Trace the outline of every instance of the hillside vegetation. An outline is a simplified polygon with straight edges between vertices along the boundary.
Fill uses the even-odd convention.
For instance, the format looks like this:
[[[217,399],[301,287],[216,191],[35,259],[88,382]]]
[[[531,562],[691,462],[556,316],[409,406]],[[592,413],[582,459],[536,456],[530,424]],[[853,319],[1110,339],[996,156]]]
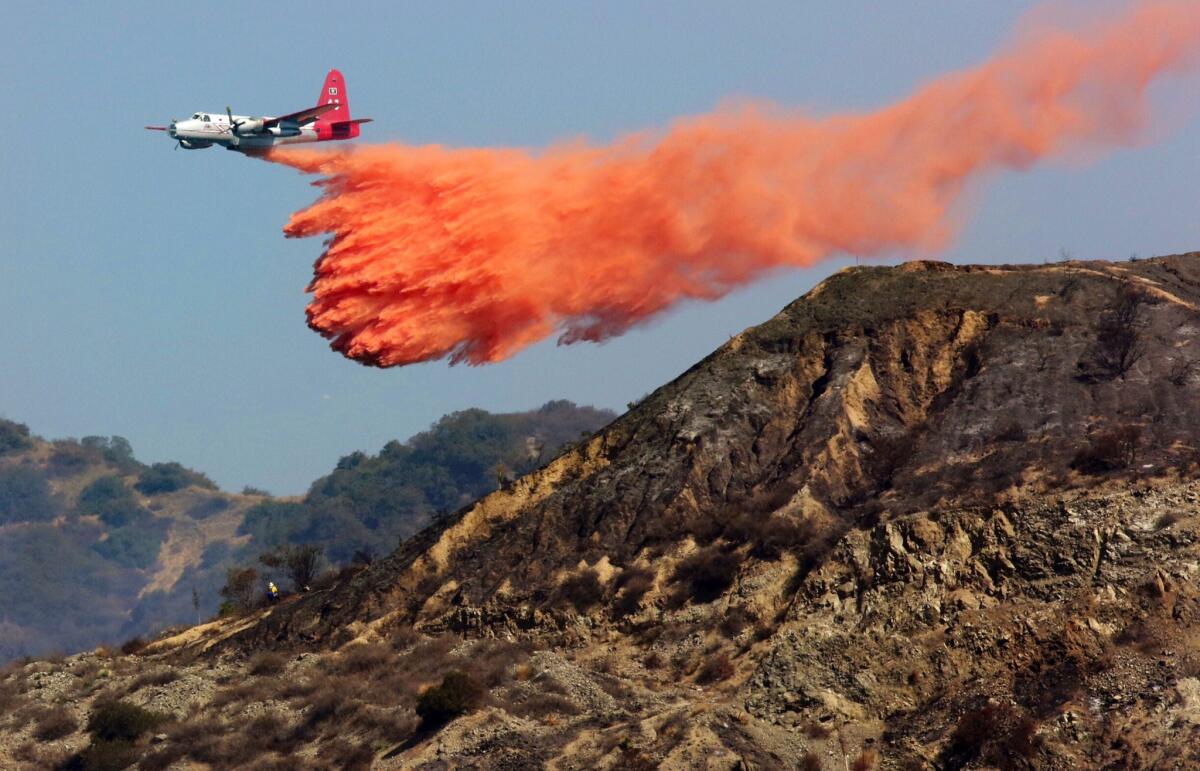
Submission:
[[[454,509],[494,489],[508,477],[531,470],[568,444],[606,424],[613,414],[560,401],[529,412],[497,415],[473,409],[447,416],[406,442],[390,441],[376,457],[358,452],[344,458],[301,499],[275,499],[252,489],[240,494],[221,492],[206,476],[175,463],[142,464],[121,436],[45,441],[22,424],[0,419],[0,598],[0,661],[23,656],[75,651],[151,633],[179,623],[193,623],[216,612],[230,568],[257,562],[259,555],[285,547],[310,545],[319,549],[321,570],[392,551],[401,539],[421,529],[436,513]]]

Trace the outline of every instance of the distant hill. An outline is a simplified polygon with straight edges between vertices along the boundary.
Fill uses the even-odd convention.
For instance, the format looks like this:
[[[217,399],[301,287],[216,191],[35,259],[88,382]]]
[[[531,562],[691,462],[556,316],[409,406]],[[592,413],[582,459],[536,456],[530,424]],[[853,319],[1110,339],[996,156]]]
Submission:
[[[301,499],[278,499],[251,489],[239,494],[221,492],[206,476],[175,463],[139,463],[129,442],[118,436],[48,441],[35,435],[23,424],[0,419],[0,598],[0,662],[22,656],[75,651],[211,616],[219,602],[218,592],[231,566],[255,561],[258,555],[282,545],[313,544],[321,548],[326,562],[338,567],[354,558],[390,552],[400,540],[425,526],[437,512],[452,510],[496,489],[502,480],[535,469],[565,445],[600,428],[614,417],[611,413],[558,400],[530,412],[496,415],[473,409],[449,415],[406,442],[389,442],[376,457],[359,452],[346,456]]]

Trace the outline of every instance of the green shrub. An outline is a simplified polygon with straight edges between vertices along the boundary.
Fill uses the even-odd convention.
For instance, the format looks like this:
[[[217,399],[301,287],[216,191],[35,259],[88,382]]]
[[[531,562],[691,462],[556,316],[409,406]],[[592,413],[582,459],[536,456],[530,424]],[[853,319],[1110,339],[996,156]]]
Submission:
[[[7,420],[0,419],[0,456],[10,453],[20,452],[32,446],[29,429],[26,425]]]
[[[85,436],[80,441],[80,446],[98,453],[106,460],[124,471],[132,471],[139,465],[134,457],[132,446],[128,440],[123,437],[117,436],[104,437],[100,436]]]
[[[51,495],[50,487],[44,476],[34,469],[23,466],[0,468],[0,524],[17,521],[44,521],[54,519],[61,509]]]
[[[83,447],[73,440],[59,440],[54,442],[54,449],[47,463],[47,474],[53,477],[60,477],[73,475],[84,471],[90,464],[99,460],[99,455],[93,451]]]
[[[483,697],[483,689],[470,675],[459,670],[451,670],[445,674],[440,685],[428,689],[417,698],[416,713],[422,720],[423,728],[431,729],[442,726],[455,718],[476,708]]]
[[[211,496],[198,500],[187,508],[186,515],[191,518],[200,520],[205,519],[228,510],[232,506],[232,502],[228,499],[220,496]]]
[[[120,476],[108,475],[97,479],[86,487],[80,495],[78,506],[79,513],[86,515],[96,515],[107,525],[114,528],[124,527],[133,523],[144,523],[152,518],[151,513],[138,504]]]
[[[175,461],[165,463],[156,463],[143,469],[135,486],[138,491],[146,495],[150,495],[173,492],[190,486],[194,486],[206,489],[216,489],[216,485],[206,476],[198,472],[186,468]]]
[[[165,536],[166,524],[153,521],[144,525],[135,524],[111,530],[105,539],[96,543],[93,548],[99,555],[120,565],[137,569],[144,569],[153,565],[156,560]]]

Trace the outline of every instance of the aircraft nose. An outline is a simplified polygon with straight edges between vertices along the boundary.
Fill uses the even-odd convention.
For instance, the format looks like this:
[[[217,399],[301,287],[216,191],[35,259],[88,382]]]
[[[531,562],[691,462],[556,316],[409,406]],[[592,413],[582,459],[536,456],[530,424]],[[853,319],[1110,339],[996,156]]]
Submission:
[[[167,131],[168,135],[174,138],[176,135],[176,122],[171,122],[168,126]]]

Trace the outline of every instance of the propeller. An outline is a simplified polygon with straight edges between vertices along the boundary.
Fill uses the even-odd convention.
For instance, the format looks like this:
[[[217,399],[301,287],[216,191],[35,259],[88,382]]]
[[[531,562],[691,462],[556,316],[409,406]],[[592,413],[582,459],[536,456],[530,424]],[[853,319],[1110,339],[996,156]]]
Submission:
[[[228,105],[226,109],[231,128],[233,135],[238,135],[238,127],[245,121],[234,121],[232,116],[231,109]]]

